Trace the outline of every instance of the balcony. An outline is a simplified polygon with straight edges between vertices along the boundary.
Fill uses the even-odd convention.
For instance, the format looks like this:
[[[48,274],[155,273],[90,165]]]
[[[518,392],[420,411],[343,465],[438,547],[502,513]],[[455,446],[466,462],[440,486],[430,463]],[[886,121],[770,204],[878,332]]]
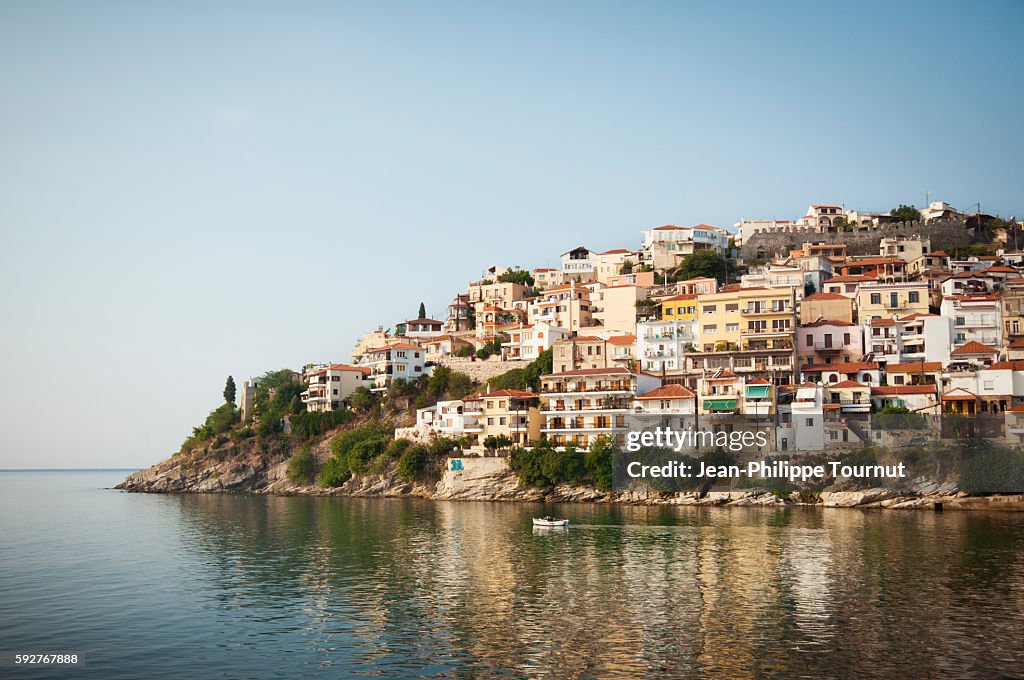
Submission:
[[[748,307],[741,310],[741,314],[745,316],[751,316],[793,314],[794,312],[792,307],[787,306],[780,308],[760,308]]]

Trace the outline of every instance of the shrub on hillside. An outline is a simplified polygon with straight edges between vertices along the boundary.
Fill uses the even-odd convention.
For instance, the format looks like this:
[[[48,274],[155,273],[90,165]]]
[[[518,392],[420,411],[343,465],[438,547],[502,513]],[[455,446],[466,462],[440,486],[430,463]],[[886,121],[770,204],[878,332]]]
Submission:
[[[315,459],[308,444],[304,445],[289,458],[287,465],[287,476],[290,481],[297,483],[307,483],[311,481],[315,472]]]

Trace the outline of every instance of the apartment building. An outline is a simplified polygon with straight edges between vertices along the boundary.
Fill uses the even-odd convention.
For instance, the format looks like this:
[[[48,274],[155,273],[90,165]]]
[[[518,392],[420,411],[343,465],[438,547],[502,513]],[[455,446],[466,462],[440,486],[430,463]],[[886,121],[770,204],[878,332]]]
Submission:
[[[816,293],[801,299],[799,307],[801,325],[809,324],[821,319],[829,319],[834,321],[852,323],[854,319],[854,308],[853,299],[845,295],[834,293]]]
[[[629,368],[638,363],[636,354],[637,336],[632,334],[616,335],[608,337],[608,344],[607,349],[610,353],[613,364]]]
[[[796,295],[793,289],[743,288],[726,288],[714,294],[700,296],[696,305],[697,349],[706,352],[737,350],[792,349],[796,322]]]
[[[1012,347],[1013,343],[1024,340],[1024,280],[1014,280],[1006,282],[999,296],[1000,306],[1000,318],[1003,328],[1002,336],[1004,343],[1007,347]]]
[[[637,324],[636,339],[637,359],[642,370],[656,375],[668,371],[675,371],[684,368],[684,355],[687,347],[692,347],[695,340],[693,332],[693,321],[671,320],[641,322]]]
[[[696,411],[696,393],[684,386],[670,383],[635,397],[632,403],[632,412],[627,419],[630,429],[640,431],[653,429],[657,427],[670,427],[680,430],[686,430],[694,424]]]
[[[566,277],[560,269],[545,267],[539,267],[533,270],[534,284],[537,289],[545,289],[566,283]]]
[[[417,318],[419,319],[407,320],[397,325],[397,335],[403,337],[411,339],[427,339],[439,337],[444,334],[443,326],[445,322],[426,318]]]
[[[975,342],[999,348],[1002,342],[1001,306],[997,296],[989,294],[970,295],[951,296],[943,299],[940,309],[942,315],[953,319],[953,329],[952,348],[958,348],[970,342]]]
[[[929,314],[929,293],[928,284],[924,282],[906,282],[904,283],[879,283],[861,284],[857,292],[857,305],[858,317],[862,324],[867,320],[874,319],[891,318],[893,314]]]
[[[798,361],[800,365],[827,364],[860,360],[864,354],[863,339],[859,328],[850,322],[825,319],[802,325],[797,332],[797,347]]]
[[[589,447],[599,436],[609,436],[623,444],[628,427],[627,418],[634,398],[656,389],[661,383],[656,377],[643,373],[636,373],[621,367],[610,367],[561,372],[542,376],[541,399],[545,422],[541,431],[557,446],[573,445],[582,448]]]
[[[638,303],[646,299],[648,291],[646,287],[631,285],[608,287],[601,288],[591,295],[592,304],[591,309],[594,324],[610,331],[617,331],[623,334],[635,334],[638,311]]]
[[[529,324],[545,323],[567,329],[571,333],[594,325],[590,290],[571,281],[570,283],[546,289],[529,302],[528,308]]]
[[[371,390],[377,392],[385,391],[394,379],[401,378],[408,380],[414,380],[425,374],[424,369],[425,352],[420,346],[399,342],[366,351],[361,365],[370,368]]]
[[[694,322],[696,318],[696,306],[697,294],[681,294],[661,299],[659,305],[661,321],[673,321]]]
[[[594,280],[595,275],[596,253],[582,246],[580,246],[561,254],[561,271],[568,281],[570,278],[576,282]]]
[[[569,331],[563,328],[546,323],[539,323],[535,324],[521,324],[506,331],[507,339],[502,346],[504,360],[523,361],[533,361],[543,352],[550,348],[557,342],[569,337]]]
[[[369,367],[335,364],[310,372],[307,377],[307,389],[301,393],[300,398],[307,411],[316,412],[332,411],[343,407],[349,396],[359,388],[367,385],[371,371]]]
[[[822,285],[822,292],[829,294],[838,294],[855,300],[859,291],[861,285],[876,283],[876,278],[869,276],[858,275],[852,276],[834,276],[825,281]]]
[[[953,331],[953,318],[930,314],[912,314],[901,318],[895,315],[889,318],[866,319],[862,327],[864,335],[864,351],[870,358],[884,366],[901,363],[926,361],[945,363],[949,361]]]
[[[552,343],[552,350],[553,372],[558,373],[576,370],[606,368],[614,366],[613,350],[608,339],[597,336],[576,336],[562,339]]]
[[[594,276],[596,280],[606,285],[614,285],[609,281],[613,277],[620,276],[624,265],[628,262],[632,265],[639,263],[639,256],[630,250],[620,248],[594,254]]]
[[[905,261],[897,257],[884,257],[880,258],[873,258],[855,259],[835,266],[835,270],[842,276],[868,276],[880,282],[887,283],[906,281],[910,276],[909,266]]]
[[[464,436],[468,437],[472,448],[482,449],[487,438],[493,436],[505,436],[511,439],[514,445],[523,446],[531,445],[540,439],[543,422],[539,406],[538,395],[528,391],[504,389],[464,399],[462,410]]]

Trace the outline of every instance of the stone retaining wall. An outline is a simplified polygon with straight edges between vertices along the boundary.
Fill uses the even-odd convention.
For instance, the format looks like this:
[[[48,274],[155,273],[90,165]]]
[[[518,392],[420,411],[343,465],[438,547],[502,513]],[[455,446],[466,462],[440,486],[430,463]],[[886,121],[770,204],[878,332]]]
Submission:
[[[476,381],[483,383],[492,378],[516,368],[524,368],[528,362],[518,361],[478,360],[474,361],[469,358],[448,356],[440,359],[436,362],[453,370],[466,374]]]
[[[918,236],[931,239],[933,250],[943,249],[970,244],[974,236],[963,220],[937,220],[929,223],[916,222],[888,224],[875,227],[870,230],[833,233],[801,232],[778,232],[755,234],[742,248],[742,256],[748,261],[755,259],[766,259],[778,254],[788,254],[788,250],[801,248],[803,243],[807,242],[847,244],[848,255],[879,255],[879,240],[888,237],[909,237]]]

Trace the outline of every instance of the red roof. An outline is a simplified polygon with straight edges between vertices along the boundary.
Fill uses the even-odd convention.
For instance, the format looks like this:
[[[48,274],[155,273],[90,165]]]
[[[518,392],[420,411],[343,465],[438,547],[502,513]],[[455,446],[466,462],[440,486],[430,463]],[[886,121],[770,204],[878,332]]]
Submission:
[[[976,341],[972,341],[952,351],[950,355],[966,355],[989,354],[993,354],[998,351],[994,348]]]
[[[997,362],[986,368],[985,370],[1009,370],[1024,371],[1024,360],[1015,360],[1011,361],[1007,361]]]
[[[724,370],[719,373],[706,378],[704,380],[729,380],[736,379],[738,375],[726,370]]]
[[[365,375],[369,375],[371,371],[369,367],[365,367],[342,364],[335,364],[311,373],[308,375],[317,375],[322,374],[330,370],[333,371],[338,371],[359,372]]]
[[[611,337],[608,340],[609,343],[619,345],[627,345],[635,343],[636,339],[636,335],[624,335]]]
[[[628,254],[633,252],[627,249],[612,249],[599,254],[602,255],[615,254]]]
[[[889,364],[885,367],[887,372],[905,373],[924,372],[930,372],[941,371],[942,367],[941,362],[909,362],[907,363],[899,363]]]
[[[847,283],[862,282],[875,281],[877,277],[865,275],[843,275],[830,278],[824,282],[825,284],[832,283]]]
[[[482,395],[478,398],[503,397],[508,397],[526,399],[530,399],[538,397],[538,395],[531,392],[513,389],[502,389]]]
[[[855,372],[861,370],[876,370],[880,366],[874,362],[840,362],[838,363],[803,366],[799,369],[804,372],[813,372],[834,371],[845,374]]]
[[[1014,341],[1009,344],[1007,348],[1014,349],[1024,349],[1024,337]]]
[[[640,400],[675,399],[683,398],[688,399],[696,397],[695,393],[682,385],[672,384],[663,386],[634,398]]]
[[[868,386],[858,382],[851,380],[846,380],[839,383],[828,385],[829,389],[840,388],[867,388]]]
[[[690,230],[686,227],[681,227],[674,225],[665,225],[663,226],[654,228],[655,231],[683,230]]]
[[[802,301],[816,301],[839,300],[850,301],[850,298],[840,294],[834,293],[816,293],[812,295],[804,297]]]
[[[898,258],[880,258],[871,258],[860,260],[850,261],[838,266],[839,269],[845,269],[857,266],[877,266],[889,264],[896,264],[907,265],[904,261]]]
[[[872,395],[884,396],[893,395],[930,394],[936,394],[936,385],[900,385],[898,386],[891,386],[873,387],[871,390]]]
[[[961,400],[966,401],[977,399],[977,395],[963,388],[956,388],[945,393],[941,397],[941,399],[947,401],[957,401]]]
[[[768,381],[762,378],[759,378],[752,380],[747,383],[749,385],[768,385],[773,384]]]

